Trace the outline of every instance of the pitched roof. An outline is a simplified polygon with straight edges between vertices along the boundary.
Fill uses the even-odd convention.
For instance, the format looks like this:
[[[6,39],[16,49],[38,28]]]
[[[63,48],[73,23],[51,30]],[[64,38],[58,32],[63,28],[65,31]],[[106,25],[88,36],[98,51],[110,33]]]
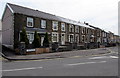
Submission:
[[[18,13],[28,15],[42,18],[54,20],[60,21],[72,24],[86,27],[90,27],[88,26],[83,23],[79,22],[69,19],[58,16],[51,14],[40,11],[32,9],[25,7],[24,7],[17,5],[9,3],[7,3],[12,9],[14,13]]]

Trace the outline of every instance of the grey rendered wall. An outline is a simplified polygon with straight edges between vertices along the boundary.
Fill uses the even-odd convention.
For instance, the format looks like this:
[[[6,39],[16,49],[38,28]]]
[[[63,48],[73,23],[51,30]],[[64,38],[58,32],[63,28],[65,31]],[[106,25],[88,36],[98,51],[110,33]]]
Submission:
[[[2,44],[8,45],[12,45],[13,47],[13,38],[14,34],[13,25],[13,15],[9,8],[8,7],[7,5],[6,7],[3,15],[2,22]]]

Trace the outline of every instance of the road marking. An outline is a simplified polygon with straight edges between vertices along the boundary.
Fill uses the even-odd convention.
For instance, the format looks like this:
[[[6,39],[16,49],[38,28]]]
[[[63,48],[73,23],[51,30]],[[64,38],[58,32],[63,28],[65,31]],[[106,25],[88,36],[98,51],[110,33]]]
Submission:
[[[90,59],[99,59],[108,58],[112,58],[117,59],[119,57],[115,56],[100,56],[102,57],[97,57],[87,58]]]
[[[72,57],[67,57],[70,58],[79,58],[83,56],[70,56]]]
[[[89,64],[100,63],[105,63],[107,61],[101,61],[99,62],[87,62],[81,63],[69,64],[66,65],[70,66],[78,65]]]
[[[79,57],[81,56],[79,56],[72,56],[76,58]]]
[[[106,58],[110,58],[106,56],[100,56],[98,57],[93,57],[88,59],[99,59]]]
[[[109,56],[112,58],[117,59],[119,57],[115,56]]]
[[[27,68],[15,69],[3,70],[1,71],[6,72],[15,71],[26,70],[39,69],[44,67],[30,67],[32,68]]]
[[[65,59],[63,58],[55,58],[61,60],[61,59]]]

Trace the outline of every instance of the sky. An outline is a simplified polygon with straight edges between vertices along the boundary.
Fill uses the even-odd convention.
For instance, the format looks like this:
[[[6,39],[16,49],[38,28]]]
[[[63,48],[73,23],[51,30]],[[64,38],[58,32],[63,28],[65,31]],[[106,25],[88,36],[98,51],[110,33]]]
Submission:
[[[71,19],[77,21],[84,22],[84,21],[90,24],[91,25],[98,27],[106,31],[110,31],[116,34],[117,36],[118,32],[118,4],[119,0],[0,0],[0,20],[4,11],[5,6],[7,2],[10,3],[16,4],[22,6],[34,9],[45,12],[50,13],[55,15],[60,16]]]

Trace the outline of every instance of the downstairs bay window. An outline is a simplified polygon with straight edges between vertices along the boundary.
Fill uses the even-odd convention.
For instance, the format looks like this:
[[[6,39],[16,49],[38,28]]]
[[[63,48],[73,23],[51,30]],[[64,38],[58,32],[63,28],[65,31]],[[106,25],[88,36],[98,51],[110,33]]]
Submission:
[[[69,42],[73,43],[74,41],[74,34],[69,34]]]
[[[59,37],[58,39],[58,33],[54,32],[52,32],[52,42],[58,42]]]
[[[34,39],[34,33],[32,32],[27,32],[27,37],[29,40],[29,42],[31,45]]]

